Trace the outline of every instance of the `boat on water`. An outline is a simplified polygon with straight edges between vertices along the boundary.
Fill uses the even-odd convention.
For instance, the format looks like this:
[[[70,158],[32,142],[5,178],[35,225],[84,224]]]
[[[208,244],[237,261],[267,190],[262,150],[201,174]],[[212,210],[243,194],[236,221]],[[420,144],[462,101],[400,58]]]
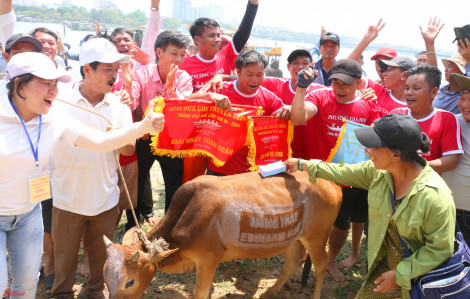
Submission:
[[[63,23],[64,25],[72,30],[79,31],[89,31],[94,32],[95,30],[94,23],[88,22],[74,22],[64,21]],[[100,24],[100,30],[104,31],[108,29],[107,28],[106,25],[102,24]]]

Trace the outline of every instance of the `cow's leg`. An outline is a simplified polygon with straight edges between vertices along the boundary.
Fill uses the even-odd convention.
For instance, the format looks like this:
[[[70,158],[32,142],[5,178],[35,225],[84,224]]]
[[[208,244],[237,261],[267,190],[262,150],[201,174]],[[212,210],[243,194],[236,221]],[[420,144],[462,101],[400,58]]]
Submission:
[[[313,242],[308,242],[305,240],[303,240],[305,248],[307,249],[311,258],[315,271],[315,287],[314,292],[312,298],[320,299],[321,291],[328,263],[328,255],[326,249],[327,236],[326,234],[324,240],[317,239]]]
[[[216,261],[205,260],[196,262],[196,281],[193,292],[194,299],[206,299],[209,297],[209,293],[215,271],[218,264],[218,262]]]
[[[285,257],[285,263],[282,272],[280,276],[274,285],[267,291],[263,294],[261,298],[274,298],[278,292],[289,278],[294,274],[297,267],[302,261],[301,257],[300,242],[296,241],[288,247],[284,253]]]

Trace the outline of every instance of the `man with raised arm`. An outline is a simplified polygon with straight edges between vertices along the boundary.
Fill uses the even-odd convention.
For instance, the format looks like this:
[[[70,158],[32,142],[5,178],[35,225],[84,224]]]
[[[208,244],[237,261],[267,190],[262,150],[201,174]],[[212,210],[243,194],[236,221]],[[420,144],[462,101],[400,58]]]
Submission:
[[[326,161],[332,149],[335,145],[344,119],[363,124],[369,125],[379,117],[379,108],[374,102],[365,100],[361,96],[357,96],[356,92],[361,83],[362,69],[358,62],[350,59],[337,60],[332,67],[331,72],[332,86],[328,88],[316,90],[306,95],[307,88],[314,80],[313,70],[309,68],[299,72],[296,93],[292,103],[292,123],[297,126],[313,119],[317,128],[313,134],[312,140],[321,140],[314,149],[313,158]],[[345,241],[352,222],[353,250],[350,257],[342,263],[345,268],[352,267],[359,257],[359,245],[367,215],[367,191],[361,189],[345,187],[343,191],[343,199],[341,207],[329,239],[329,251],[328,272],[334,281],[344,281],[345,277],[334,262]]]
[[[200,90],[215,74],[230,74],[234,66],[235,60],[244,47],[250,35],[254,20],[257,12],[259,0],[249,0],[245,14],[236,33],[233,37],[232,41],[220,50],[221,38],[220,26],[215,20],[208,18],[200,18],[194,21],[189,30],[191,35],[199,50],[198,54],[187,57],[184,62],[179,68],[186,71],[192,77],[194,92]]]
[[[380,108],[383,115],[387,114],[395,108],[406,107],[404,91],[406,80],[406,72],[410,69],[415,66],[414,61],[410,58],[403,56],[397,56],[390,60],[378,60],[379,67],[383,72],[383,76],[382,85],[364,77],[362,79],[366,88],[372,88],[377,96],[377,103]],[[362,39],[348,57],[350,59],[358,61],[360,56],[370,43],[376,39],[379,33],[385,25],[380,18],[378,23],[369,27]]]

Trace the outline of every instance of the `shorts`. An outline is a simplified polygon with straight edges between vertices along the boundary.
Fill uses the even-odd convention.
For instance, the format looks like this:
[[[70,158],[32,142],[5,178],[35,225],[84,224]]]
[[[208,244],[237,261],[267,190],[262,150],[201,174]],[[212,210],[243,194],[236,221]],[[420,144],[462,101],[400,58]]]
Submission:
[[[341,206],[334,224],[335,227],[342,230],[348,230],[351,226],[351,222],[360,223],[365,223],[368,217],[368,204],[367,200],[368,194],[368,190],[352,187],[343,187],[343,198]]]
[[[122,171],[131,200],[134,209],[137,205],[138,183],[138,164],[137,160],[130,163],[121,166]],[[119,204],[118,203],[119,211],[123,211],[131,208],[129,202],[127,195],[125,191],[123,183],[120,176],[119,177],[118,186],[120,191]]]
[[[42,218],[44,230],[45,233],[51,233],[52,214],[52,210],[53,204],[52,199],[53,198],[42,201],[41,202],[42,214]]]

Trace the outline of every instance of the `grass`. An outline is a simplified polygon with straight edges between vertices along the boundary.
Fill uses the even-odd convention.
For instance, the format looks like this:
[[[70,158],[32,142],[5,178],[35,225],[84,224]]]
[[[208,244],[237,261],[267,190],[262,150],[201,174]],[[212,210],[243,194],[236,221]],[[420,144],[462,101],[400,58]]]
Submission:
[[[284,261],[284,257],[280,255],[269,259],[243,260],[238,260],[220,263],[215,273],[211,290],[211,298],[259,298],[269,287],[273,285],[281,273]],[[195,273],[169,274],[158,271],[142,298],[155,298],[170,299],[191,298],[196,277]],[[358,264],[350,270],[342,272],[346,275],[346,281],[340,283],[331,281],[327,275],[322,290],[322,298],[330,298],[347,299],[350,292],[358,291],[366,274],[366,261],[365,238],[363,238]],[[314,269],[312,269],[307,286],[301,290],[300,283],[302,267],[298,267],[296,273],[288,280],[279,293],[277,298],[308,298],[312,295],[315,283]],[[151,171],[151,180],[153,188],[155,214],[158,218],[162,218],[164,214],[164,196],[163,179],[158,164],[156,162]],[[351,251],[351,240],[349,236],[337,258],[337,262],[347,257]],[[115,241],[124,233],[126,219],[124,214],[116,230]],[[42,298],[44,281],[41,279],[38,286],[37,298]],[[148,231],[148,226],[145,222],[141,229]],[[85,298],[82,291],[78,298]],[[81,262],[81,252],[78,260]]]

